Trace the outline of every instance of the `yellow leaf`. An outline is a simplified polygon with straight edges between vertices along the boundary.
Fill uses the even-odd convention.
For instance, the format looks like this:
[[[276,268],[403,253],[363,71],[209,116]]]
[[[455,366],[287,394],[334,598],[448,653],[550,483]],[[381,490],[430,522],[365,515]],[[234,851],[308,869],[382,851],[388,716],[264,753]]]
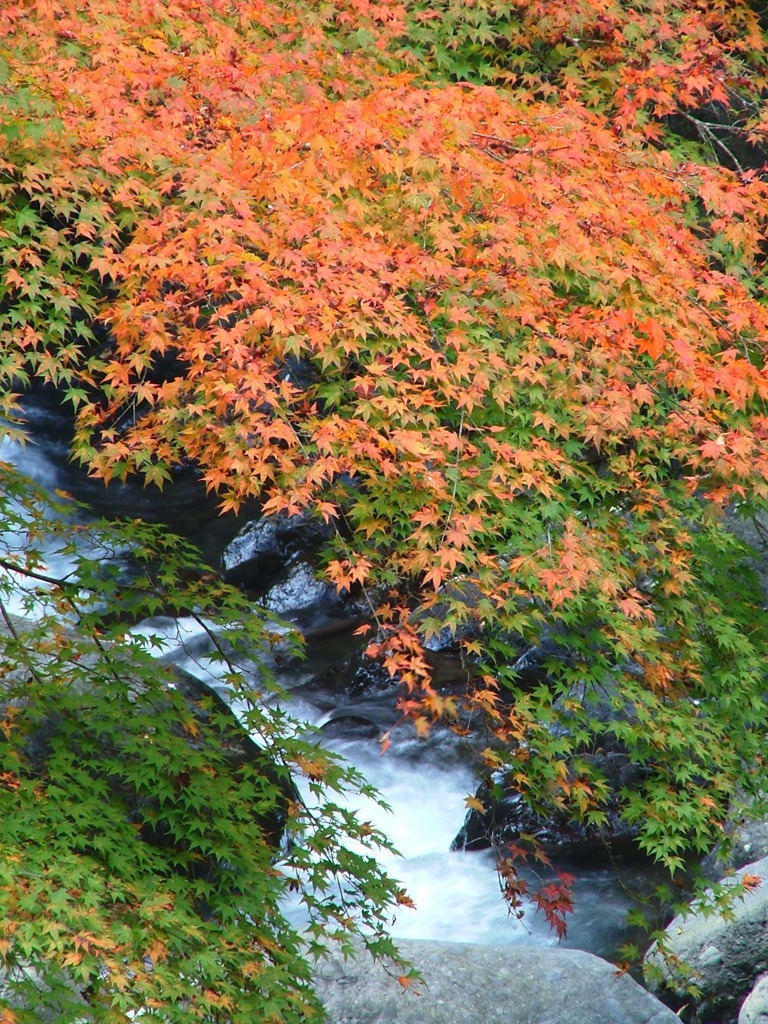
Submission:
[[[141,43],[142,47],[145,51],[154,55],[158,55],[166,51],[166,46],[165,41],[159,38],[152,36],[146,36]]]

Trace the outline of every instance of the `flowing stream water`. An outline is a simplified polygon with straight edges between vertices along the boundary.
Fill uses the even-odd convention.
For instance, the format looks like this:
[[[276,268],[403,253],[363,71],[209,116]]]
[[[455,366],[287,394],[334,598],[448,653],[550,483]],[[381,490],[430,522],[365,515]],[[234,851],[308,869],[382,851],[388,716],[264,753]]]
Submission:
[[[529,907],[521,920],[507,913],[490,852],[453,852],[449,848],[465,817],[465,799],[477,786],[457,738],[447,731],[435,730],[426,740],[417,738],[408,724],[395,727],[389,751],[383,757],[375,735],[395,723],[392,694],[364,697],[357,703],[347,696],[339,713],[339,689],[332,682],[356,647],[351,635],[336,635],[309,644],[307,663],[287,671],[280,681],[289,693],[291,713],[318,731],[319,740],[358,767],[391,807],[389,814],[371,801],[349,800],[362,817],[378,826],[391,838],[400,855],[384,857],[385,869],[403,883],[417,910],[402,909],[393,925],[393,936],[504,945],[523,943],[549,946],[558,942],[542,916]],[[161,494],[136,485],[104,487],[67,463],[67,419],[46,401],[29,404],[30,429],[35,442],[23,448],[5,441],[0,447],[0,460],[11,462],[48,489],[62,488],[95,508],[100,515],[141,515],[163,523],[195,540],[212,564],[242,523],[216,518],[215,503],[206,500],[189,474]],[[614,867],[581,862],[577,866],[560,865],[576,874],[576,913],[570,917],[566,944],[610,957],[630,936],[625,923],[625,911],[635,903],[626,890],[650,893],[656,874],[647,864],[624,864],[618,874]],[[159,620],[145,625],[145,632],[168,634],[168,645],[164,656],[211,682],[203,637],[171,620]],[[286,909],[298,927],[303,923],[302,910],[298,902]],[[51,571],[64,574],[72,567],[52,559]],[[0,543],[15,545],[22,542],[6,535]]]

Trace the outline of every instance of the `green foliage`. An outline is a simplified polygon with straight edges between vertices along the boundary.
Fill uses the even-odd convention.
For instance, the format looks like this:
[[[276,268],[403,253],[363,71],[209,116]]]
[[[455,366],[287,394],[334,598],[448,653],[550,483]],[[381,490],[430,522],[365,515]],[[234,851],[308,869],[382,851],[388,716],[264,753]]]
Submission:
[[[616,0],[570,4],[555,0],[472,1],[440,0],[435,3],[408,2],[400,59],[424,77],[491,85],[543,100],[555,107],[574,99],[606,115],[618,131],[638,134],[655,145],[661,144],[681,160],[705,158],[739,170],[762,165],[764,155],[765,117],[762,103],[768,72],[765,35],[753,5],[746,3],[720,4],[666,0],[638,4]]]
[[[4,836],[0,853],[0,954],[6,1022],[126,1021],[135,1013],[162,1022],[299,1022],[319,1017],[309,983],[308,952],[321,952],[329,938],[345,944],[360,933],[376,956],[394,953],[384,929],[403,895],[377,867],[373,854],[388,843],[380,833],[338,806],[338,794],[351,790],[372,793],[362,778],[304,737],[305,728],[281,711],[280,695],[266,667],[271,649],[291,643],[285,627],[257,615],[241,595],[222,586],[187,544],[138,522],[81,525],[72,505],[52,503],[3,463],[0,520],[3,526],[0,591],[2,689],[0,707],[0,805]],[[137,620],[160,615],[190,618],[211,637],[212,658],[237,703],[239,722],[216,695],[173,674],[151,652],[162,638],[127,631]],[[301,939],[282,917],[281,902],[294,887],[303,892],[311,918],[310,932]],[[292,781],[305,776],[314,795],[311,807],[303,803]],[[46,562],[64,557],[72,567],[59,579]],[[120,569],[128,555],[133,570]]]
[[[671,510],[658,509],[645,535],[629,515],[593,502],[587,528],[601,530],[601,520],[609,519],[617,547],[603,553],[595,550],[592,566],[581,559],[571,572],[594,572],[594,584],[586,584],[574,598],[534,616],[526,609],[542,602],[534,589],[525,600],[518,591],[496,615],[508,627],[486,641],[487,669],[503,682],[514,712],[516,730],[533,737],[537,757],[531,757],[528,744],[516,748],[509,767],[534,803],[546,811],[586,789],[587,796],[576,813],[586,820],[608,800],[607,779],[585,757],[609,738],[645,776],[644,785],[627,787],[621,794],[624,819],[638,828],[640,847],[674,872],[684,870],[688,853],[704,853],[724,838],[721,827],[739,780],[742,799],[759,801],[764,783],[764,737],[768,722],[763,698],[768,620],[760,587],[748,563],[748,552],[698,500],[677,495]],[[508,637],[515,632],[534,643],[543,630],[559,644],[561,654],[548,660],[548,683],[532,693],[509,666]],[[637,578],[630,612],[639,618],[652,609],[646,620],[647,648],[642,647],[643,631],[627,631],[621,612],[606,597],[604,586],[611,565],[618,569],[623,563]],[[680,565],[681,552],[669,547],[669,561],[659,552],[665,537],[685,538],[685,570]],[[681,572],[691,573],[697,584],[678,593]],[[667,478],[662,487],[670,499],[678,484]],[[653,559],[653,575],[642,569]],[[541,531],[553,528],[540,521]]]

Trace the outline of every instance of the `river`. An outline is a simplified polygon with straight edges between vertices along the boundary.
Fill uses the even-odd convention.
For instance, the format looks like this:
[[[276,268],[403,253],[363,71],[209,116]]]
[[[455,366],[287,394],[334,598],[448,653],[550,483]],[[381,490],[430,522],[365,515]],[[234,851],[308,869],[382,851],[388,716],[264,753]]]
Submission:
[[[490,852],[452,852],[449,848],[465,817],[465,799],[477,786],[460,741],[446,729],[434,729],[426,740],[417,738],[408,724],[394,727],[390,750],[382,756],[376,735],[396,722],[391,692],[367,696],[356,703],[343,688],[344,673],[359,644],[348,631],[329,635],[318,629],[318,637],[309,643],[306,663],[286,669],[280,681],[289,694],[290,711],[316,731],[320,741],[354,764],[379,791],[392,810],[388,814],[373,802],[356,802],[354,808],[388,834],[401,856],[386,858],[385,868],[402,882],[417,908],[400,912],[393,926],[393,936],[501,945],[521,944],[552,945],[558,941],[542,916],[527,908],[521,920],[507,912]],[[26,404],[32,443],[24,447],[5,441],[0,449],[0,459],[12,463],[50,491],[61,488],[106,517],[129,515],[166,523],[171,528],[195,541],[211,564],[217,566],[221,552],[245,520],[217,516],[215,502],[205,497],[191,472],[182,473],[164,492],[144,489],[135,483],[105,487],[68,462],[69,421],[45,396],[39,396]],[[656,879],[655,872],[645,864],[623,865],[620,878],[613,866],[581,864],[562,866],[576,873],[576,913],[570,917],[566,944],[610,957],[630,936],[625,923],[625,911],[634,904],[626,889],[650,892]],[[209,678],[204,637],[169,619],[145,624],[144,631],[169,635],[164,657],[175,659],[187,670]],[[297,900],[285,909],[299,928],[304,916]],[[72,568],[51,553],[53,572],[62,574]],[[18,537],[0,535],[2,546],[19,545]]]

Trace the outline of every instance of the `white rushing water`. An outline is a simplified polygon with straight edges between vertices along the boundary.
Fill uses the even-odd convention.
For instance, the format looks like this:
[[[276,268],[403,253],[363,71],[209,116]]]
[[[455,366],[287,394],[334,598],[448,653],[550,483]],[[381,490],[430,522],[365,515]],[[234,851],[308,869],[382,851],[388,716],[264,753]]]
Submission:
[[[4,462],[25,474],[47,492],[52,494],[60,485],[60,476],[57,468],[40,448],[31,443],[23,444],[0,434],[0,463]],[[3,602],[7,613],[22,617],[34,614],[34,608],[30,598],[46,586],[41,581],[25,578],[21,574],[3,569],[0,573],[0,579],[5,579],[10,585],[4,593]],[[73,572],[75,565],[74,560],[60,551],[60,541],[45,541],[35,541],[35,547],[40,547],[45,561],[39,568],[42,573],[49,573],[53,578],[63,579]],[[29,538],[22,529],[0,531],[0,552],[13,560],[24,553],[30,543]],[[15,514],[24,519],[24,511],[18,503],[12,503]]]
[[[373,802],[359,798],[348,801],[363,821],[369,821],[389,836],[401,856],[385,856],[380,859],[387,872],[401,882],[415,904],[415,910],[400,910],[391,932],[396,937],[500,945],[527,944],[546,947],[559,942],[542,914],[531,903],[525,908],[522,920],[510,913],[501,893],[492,853],[453,851],[449,848],[465,817],[465,799],[477,786],[472,773],[456,759],[454,743],[447,735],[443,745],[438,739],[427,746],[419,739],[396,740],[383,756],[374,740],[331,740],[327,745],[355,765],[376,788],[392,810],[389,814]],[[568,936],[563,944],[609,955],[625,940],[625,912],[632,904],[612,869],[582,865],[576,869],[575,912],[568,920]],[[543,878],[523,871],[533,891]],[[294,921],[301,924],[301,912],[293,908]]]
[[[527,913],[524,924],[507,913],[490,853],[451,852],[450,845],[464,820],[465,797],[477,787],[471,772],[460,764],[433,764],[428,757],[413,757],[415,743],[394,746],[384,755],[378,754],[376,743],[344,741],[330,745],[358,767],[393,809],[389,814],[371,801],[350,801],[363,820],[369,820],[389,836],[402,857],[382,857],[384,868],[401,882],[415,904],[415,911],[401,910],[392,931],[395,937],[446,940],[490,944],[506,944],[531,941],[548,944],[555,941],[541,920]]]

